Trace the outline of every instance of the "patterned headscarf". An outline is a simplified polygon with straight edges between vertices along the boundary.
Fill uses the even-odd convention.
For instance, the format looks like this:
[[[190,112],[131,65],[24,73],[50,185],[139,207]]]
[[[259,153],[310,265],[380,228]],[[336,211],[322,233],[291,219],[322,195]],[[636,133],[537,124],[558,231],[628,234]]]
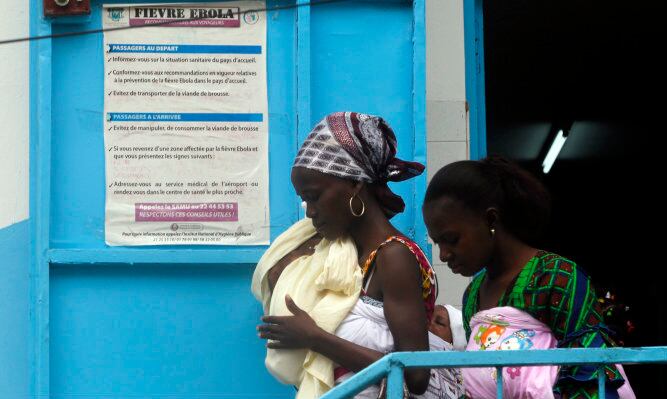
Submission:
[[[297,155],[293,167],[302,167],[345,179],[367,182],[375,195],[387,216],[391,217],[405,209],[404,201],[387,187],[387,181],[399,182],[416,176],[423,172],[424,167],[421,163],[403,161],[395,157],[397,144],[394,132],[382,118],[376,116],[351,112],[336,112],[325,117],[311,132],[304,142]]]

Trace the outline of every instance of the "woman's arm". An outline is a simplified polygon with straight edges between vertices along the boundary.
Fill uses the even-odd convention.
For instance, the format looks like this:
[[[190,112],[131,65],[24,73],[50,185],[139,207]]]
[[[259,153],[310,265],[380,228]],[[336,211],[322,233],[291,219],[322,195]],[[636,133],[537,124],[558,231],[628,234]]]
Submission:
[[[388,325],[393,337],[396,351],[420,351],[429,349],[426,316],[421,292],[419,270],[414,257],[410,251],[399,243],[385,246],[378,256],[374,278],[380,283],[384,304],[384,310]],[[266,316],[261,319],[267,324],[258,326],[261,338],[273,340],[266,345],[274,349],[294,349],[307,348],[323,355],[351,371],[358,372],[381,358],[385,354],[358,345],[340,338],[319,328],[310,316],[293,302],[288,296],[285,303],[294,316]],[[407,386],[412,393],[422,394],[428,386],[430,374],[429,369],[411,369],[405,372]]]
[[[265,324],[258,326],[259,336],[263,339],[267,339],[273,341],[267,343],[267,347],[273,349],[300,349],[307,348],[323,355],[353,372],[358,372],[381,358],[384,354],[356,344],[338,337],[321,329],[305,311],[298,307],[290,297],[286,296],[285,301],[288,309],[294,316],[265,316],[261,318]]]
[[[429,349],[427,317],[422,295],[421,278],[420,271],[414,255],[408,248],[396,241],[387,245],[378,253],[375,276],[381,285],[382,290],[385,316],[390,330],[394,339],[394,351],[428,351]],[[430,369],[408,369],[405,374],[405,379],[409,389],[412,393],[421,394],[427,389],[430,376]]]

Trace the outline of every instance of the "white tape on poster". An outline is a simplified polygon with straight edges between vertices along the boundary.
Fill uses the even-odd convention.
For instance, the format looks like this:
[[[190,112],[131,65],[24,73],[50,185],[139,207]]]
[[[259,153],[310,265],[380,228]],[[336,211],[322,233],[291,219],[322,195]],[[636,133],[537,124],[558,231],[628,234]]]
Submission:
[[[136,29],[123,29],[106,32],[104,38],[106,193],[106,242],[110,245],[253,245],[269,243],[268,116],[266,61],[266,21],[264,13],[249,11],[265,8],[265,2],[244,1],[239,3],[104,5],[103,24],[105,28],[142,26]]]

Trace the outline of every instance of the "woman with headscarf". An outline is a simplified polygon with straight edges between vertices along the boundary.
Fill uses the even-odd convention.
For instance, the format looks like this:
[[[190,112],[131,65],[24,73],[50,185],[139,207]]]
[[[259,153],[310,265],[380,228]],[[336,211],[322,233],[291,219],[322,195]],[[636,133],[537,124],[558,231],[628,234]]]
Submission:
[[[339,112],[327,116],[311,132],[299,150],[293,166],[291,179],[295,189],[306,205],[306,219],[292,227],[277,239],[260,262],[253,278],[253,292],[264,303],[267,314],[258,328],[261,338],[268,340],[267,368],[284,382],[298,378],[299,398],[304,388],[317,395],[361,370],[391,351],[426,351],[430,349],[451,349],[451,345],[428,331],[434,311],[437,289],[434,271],[420,248],[391,224],[390,218],[404,209],[404,202],[386,186],[388,181],[402,181],[421,174],[424,169],[422,164],[396,159],[396,138],[388,124],[380,117],[350,112]],[[458,398],[462,393],[458,370],[431,372],[427,369],[410,369],[405,372],[406,395],[434,398]],[[382,393],[378,385],[361,392],[356,398],[376,398]],[[299,362],[302,371],[286,379],[284,370]],[[302,273],[313,273],[308,284],[301,277]],[[318,389],[312,388],[314,378]],[[309,261],[319,256],[319,261]]]

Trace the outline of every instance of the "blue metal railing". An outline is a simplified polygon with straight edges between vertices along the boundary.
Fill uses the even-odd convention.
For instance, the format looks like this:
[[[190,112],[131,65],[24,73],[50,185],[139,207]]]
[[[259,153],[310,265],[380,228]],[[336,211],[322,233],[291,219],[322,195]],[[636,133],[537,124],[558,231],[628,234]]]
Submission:
[[[350,398],[383,378],[387,377],[387,399],[401,399],[403,395],[403,372],[405,368],[443,368],[476,367],[497,367],[497,398],[502,399],[502,368],[509,366],[557,365],[596,365],[600,368],[607,364],[667,364],[667,347],[643,347],[637,348],[573,349],[536,350],[455,352],[451,351],[433,352],[396,352],[387,355],[325,394],[321,399],[339,399]],[[605,373],[598,373],[598,387],[600,399],[605,399]]]

